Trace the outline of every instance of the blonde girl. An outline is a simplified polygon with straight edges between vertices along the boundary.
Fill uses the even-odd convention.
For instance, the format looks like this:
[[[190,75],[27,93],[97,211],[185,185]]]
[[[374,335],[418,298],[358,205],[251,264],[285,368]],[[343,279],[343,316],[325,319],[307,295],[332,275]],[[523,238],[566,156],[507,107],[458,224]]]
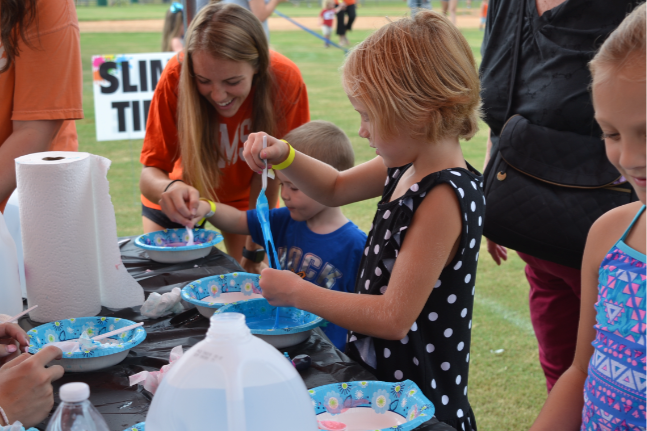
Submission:
[[[347,353],[376,375],[379,380],[396,382],[408,379],[413,380],[435,405],[437,418],[458,430],[477,429],[467,395],[471,323],[479,244],[481,239],[484,204],[481,175],[466,163],[458,140],[474,136],[479,115],[479,83],[474,59],[467,41],[449,20],[435,12],[421,11],[412,18],[404,18],[381,28],[352,50],[343,67],[343,85],[351,103],[360,116],[359,134],[376,150],[376,158],[341,173],[293,149],[284,142],[268,136],[268,149],[262,150],[262,133],[251,134],[245,146],[244,156],[251,168],[258,172],[263,168],[263,159],[283,170],[284,176],[309,196],[328,206],[337,206],[381,196],[356,278],[355,295],[315,288],[288,271],[263,270],[261,283],[264,295],[272,305],[293,306],[310,311],[342,327],[349,328]],[[402,401],[402,385],[394,385],[385,408]]]
[[[609,160],[633,187],[640,201],[616,208],[606,213],[593,224],[588,236],[582,268],[582,295],[577,347],[573,364],[555,384],[532,430],[645,430],[646,417],[645,394],[645,373],[646,233],[645,205],[646,201],[646,24],[646,9],[644,3],[630,14],[604,43],[590,65],[593,79],[592,90],[595,117],[601,128]]]
[[[271,129],[276,136],[283,136],[293,129],[309,121],[309,114],[306,88],[297,66],[287,58],[271,50],[259,21],[252,13],[237,5],[219,3],[206,5],[195,17],[188,29],[185,50],[169,61],[157,85],[149,110],[146,134],[140,160],[144,166],[140,180],[142,196],[144,230],[148,232],[162,229],[192,225],[191,219],[197,209],[200,198],[224,202],[240,210],[253,209],[261,186],[261,178],[252,174],[241,157],[243,144],[251,132]],[[250,251],[256,248],[248,237],[223,232],[228,253],[240,262],[244,244]],[[271,180],[267,197],[272,206],[278,199],[278,185]]]
[[[162,38],[162,52],[180,52],[183,48],[184,29],[183,14],[183,5],[178,2],[173,2],[169,10],[167,11],[164,23]]]

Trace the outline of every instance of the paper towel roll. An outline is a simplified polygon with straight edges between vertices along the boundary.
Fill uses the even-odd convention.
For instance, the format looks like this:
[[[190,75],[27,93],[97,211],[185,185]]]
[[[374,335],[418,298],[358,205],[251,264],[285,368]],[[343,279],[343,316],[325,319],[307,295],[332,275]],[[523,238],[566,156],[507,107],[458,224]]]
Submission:
[[[108,159],[87,153],[67,152],[46,152],[30,154],[16,159],[16,170],[22,232],[28,304],[40,306],[29,314],[32,320],[46,322],[69,318],[98,315],[101,305],[113,308],[120,308],[141,305],[144,299],[143,289],[127,272],[121,261],[117,240],[115,216],[109,193],[109,186],[106,176],[110,163]]]

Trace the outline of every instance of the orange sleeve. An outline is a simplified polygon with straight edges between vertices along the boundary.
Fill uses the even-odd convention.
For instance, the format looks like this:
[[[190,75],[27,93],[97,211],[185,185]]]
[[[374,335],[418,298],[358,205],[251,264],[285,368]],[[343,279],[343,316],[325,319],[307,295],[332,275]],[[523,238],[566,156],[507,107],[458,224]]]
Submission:
[[[276,98],[275,111],[277,124],[276,137],[283,137],[292,130],[310,121],[309,105],[306,86],[304,82],[300,71],[296,65],[290,60],[282,55],[272,51],[272,65],[278,87],[278,93]]]
[[[27,36],[32,46],[21,43],[19,56],[15,58],[15,82],[11,120],[18,121],[47,120],[67,120],[83,118],[82,101],[82,72],[79,29],[73,0],[43,0],[38,2],[38,27],[32,26]]]
[[[178,89],[181,64],[175,55],[167,64],[161,76],[156,88],[150,105],[146,129],[146,133],[140,158],[140,162],[145,166],[156,167],[168,173],[173,171],[174,165],[180,156],[178,140],[177,121]]]

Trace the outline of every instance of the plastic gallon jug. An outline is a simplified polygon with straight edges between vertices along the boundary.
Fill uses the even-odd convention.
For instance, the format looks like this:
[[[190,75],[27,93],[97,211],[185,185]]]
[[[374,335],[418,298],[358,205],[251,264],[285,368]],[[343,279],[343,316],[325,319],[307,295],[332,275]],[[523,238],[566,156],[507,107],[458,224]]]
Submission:
[[[23,310],[22,295],[20,282],[19,267],[16,248],[14,241],[7,228],[3,214],[0,211],[0,314],[5,314],[11,316],[18,314]]]
[[[290,362],[272,346],[251,334],[245,322],[245,316],[238,313],[224,313],[212,315],[206,338],[187,351],[163,380],[152,401],[146,420],[146,431],[204,430],[213,429],[225,431],[316,431],[318,427],[311,399],[301,378]]]
[[[9,232],[13,239],[17,250],[17,256],[20,272],[20,280],[23,299],[27,297],[26,288],[22,240],[20,220],[18,196],[18,191],[16,188],[10,197],[6,205],[4,212],[5,221]]]

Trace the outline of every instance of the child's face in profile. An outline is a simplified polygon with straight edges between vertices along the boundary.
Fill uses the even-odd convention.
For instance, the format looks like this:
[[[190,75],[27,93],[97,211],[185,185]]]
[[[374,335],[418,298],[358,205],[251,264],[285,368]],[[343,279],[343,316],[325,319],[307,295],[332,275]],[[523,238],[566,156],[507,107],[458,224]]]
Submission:
[[[399,135],[397,139],[384,139],[380,134],[375,131],[374,122],[369,118],[367,109],[362,101],[352,96],[348,96],[351,103],[360,116],[360,127],[358,132],[359,136],[368,140],[370,147],[375,149],[377,155],[381,156],[386,166],[390,168],[402,166],[410,162],[415,158],[412,154],[413,147],[409,145],[405,134]]]
[[[319,203],[302,192],[279,171],[275,171],[276,176],[281,184],[281,197],[283,200],[290,213],[291,218],[296,221],[306,221],[314,217],[327,207]]]
[[[642,64],[629,67],[618,72],[614,71],[608,71],[611,76],[593,85],[593,96],[595,111],[595,117],[602,130],[608,159],[632,185],[642,203],[646,203],[646,99],[645,66],[643,61]]]
[[[333,9],[335,5],[334,6],[334,2],[330,1],[328,2],[326,2],[326,9]]]

